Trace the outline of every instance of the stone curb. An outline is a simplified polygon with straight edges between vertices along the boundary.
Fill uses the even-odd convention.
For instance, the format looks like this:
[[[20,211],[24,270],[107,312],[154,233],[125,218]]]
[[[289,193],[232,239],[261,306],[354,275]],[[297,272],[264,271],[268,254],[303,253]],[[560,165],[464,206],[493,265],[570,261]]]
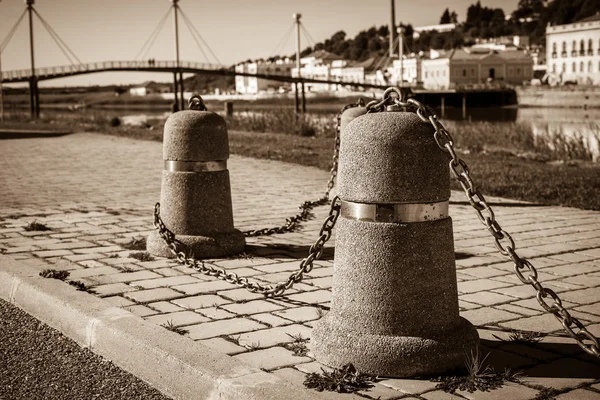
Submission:
[[[21,309],[96,353],[112,361],[118,366],[145,381],[166,395],[178,400],[190,399],[225,400],[316,399],[320,398],[317,393],[299,388],[276,376],[245,364],[226,355],[146,321],[130,312],[109,305],[102,299],[76,289],[64,282],[54,279],[47,279],[39,276],[40,268],[31,267],[9,257],[0,255],[0,297]]]

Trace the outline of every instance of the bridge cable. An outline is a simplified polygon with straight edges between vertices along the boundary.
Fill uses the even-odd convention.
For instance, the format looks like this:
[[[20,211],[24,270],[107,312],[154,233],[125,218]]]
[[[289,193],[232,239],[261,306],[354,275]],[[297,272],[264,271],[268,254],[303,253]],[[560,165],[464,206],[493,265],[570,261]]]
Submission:
[[[283,51],[283,47],[289,42],[289,39],[293,31],[293,30],[295,23],[294,21],[290,26],[288,30],[284,35],[277,45],[272,53],[271,53],[273,57],[277,56],[281,57],[280,56],[279,52]]]
[[[197,46],[206,61],[206,62],[210,64],[211,62],[209,58],[203,48],[198,39],[195,35],[193,31],[185,17],[184,16],[183,20],[186,26]]]
[[[3,41],[0,45],[0,52],[3,52],[4,50],[7,46],[12,38],[18,27],[18,26],[23,19],[27,12],[26,8],[17,21],[11,29]]]
[[[210,47],[202,37],[196,28],[191,21],[183,11],[180,6],[179,9],[183,17],[195,32],[198,37],[206,47],[207,49],[217,62],[218,66],[223,66],[223,65],[218,58],[214,53]]]
[[[42,18],[35,8],[31,7],[33,11],[39,19],[44,27],[69,61],[71,65],[75,65],[75,64],[66,52],[67,50],[80,65],[84,64],[81,61],[69,47],[62,39],[52,28],[49,23]]]
[[[314,46],[316,43],[308,31],[305,27],[304,24],[300,23],[300,28],[301,26],[302,33],[304,33],[305,37],[309,43],[309,44],[312,43],[312,47],[314,48]]]
[[[156,39],[162,30],[167,19],[171,12],[171,6],[163,17],[159,21],[157,25],[152,32],[137,54],[134,60],[138,60],[138,59],[143,52],[144,58],[145,57],[153,45]]]

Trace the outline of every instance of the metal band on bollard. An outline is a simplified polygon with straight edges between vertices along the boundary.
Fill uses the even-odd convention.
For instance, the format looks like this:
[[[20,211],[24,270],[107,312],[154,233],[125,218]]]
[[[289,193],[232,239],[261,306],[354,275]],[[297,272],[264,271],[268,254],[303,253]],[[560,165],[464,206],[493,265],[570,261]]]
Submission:
[[[402,203],[400,204],[379,204],[359,203],[343,200],[341,200],[341,216],[347,219],[369,222],[394,223],[403,223],[424,222],[438,220],[448,218],[448,211],[449,201],[444,201],[431,203],[413,204]]]
[[[182,161],[164,160],[164,170],[168,172],[214,172],[223,171],[227,170],[227,160],[207,161]]]

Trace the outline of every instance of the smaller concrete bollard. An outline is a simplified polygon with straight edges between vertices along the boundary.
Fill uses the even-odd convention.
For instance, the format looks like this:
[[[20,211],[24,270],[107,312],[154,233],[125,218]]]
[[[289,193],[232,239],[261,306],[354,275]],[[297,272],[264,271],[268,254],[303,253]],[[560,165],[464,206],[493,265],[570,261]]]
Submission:
[[[190,109],[172,114],[165,123],[163,143],[164,166],[161,191],[161,217],[166,226],[176,235],[176,239],[186,245],[197,258],[219,257],[239,253],[245,249],[245,242],[243,233],[233,228],[233,218],[229,174],[226,161],[229,157],[228,137],[225,121],[218,114],[207,111],[199,96],[193,96],[190,100]],[[149,236],[147,242],[147,251],[154,255],[173,258],[173,253],[155,230]]]

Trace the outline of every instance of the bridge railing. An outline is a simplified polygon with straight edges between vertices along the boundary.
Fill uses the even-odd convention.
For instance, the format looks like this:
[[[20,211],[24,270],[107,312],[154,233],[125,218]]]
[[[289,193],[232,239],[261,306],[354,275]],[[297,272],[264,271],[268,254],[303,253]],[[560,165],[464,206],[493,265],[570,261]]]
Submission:
[[[160,69],[171,69],[177,66],[175,61],[156,61],[145,60],[141,61],[108,61],[62,66],[35,68],[35,76],[42,77],[68,75],[80,72],[87,72],[106,71],[124,69],[141,69],[145,70]],[[2,75],[3,80],[19,80],[28,78],[32,76],[32,69],[21,69],[19,70],[4,71]],[[194,69],[215,70],[223,69],[224,67],[220,65],[185,61],[180,61],[179,66],[182,68]]]

